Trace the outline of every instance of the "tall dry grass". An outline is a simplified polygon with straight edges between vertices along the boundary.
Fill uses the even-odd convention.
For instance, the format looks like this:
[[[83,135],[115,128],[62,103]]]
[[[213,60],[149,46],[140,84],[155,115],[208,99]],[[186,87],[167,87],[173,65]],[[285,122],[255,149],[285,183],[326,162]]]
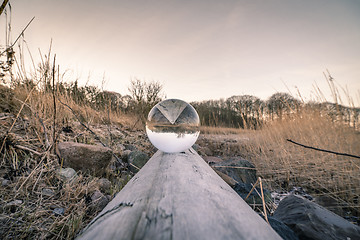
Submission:
[[[335,200],[344,211],[350,211],[359,216],[360,210],[359,200],[360,192],[360,159],[336,155],[305,148],[298,146],[287,141],[289,139],[310,146],[342,153],[346,153],[360,156],[360,133],[352,128],[340,123],[333,122],[328,116],[324,116],[314,110],[308,111],[304,110],[302,112],[282,121],[275,121],[267,123],[261,130],[254,131],[248,136],[249,140],[241,143],[239,147],[242,153],[256,165],[258,172],[266,181],[268,188],[276,190],[288,190],[295,186],[302,187],[315,196],[326,196]]]

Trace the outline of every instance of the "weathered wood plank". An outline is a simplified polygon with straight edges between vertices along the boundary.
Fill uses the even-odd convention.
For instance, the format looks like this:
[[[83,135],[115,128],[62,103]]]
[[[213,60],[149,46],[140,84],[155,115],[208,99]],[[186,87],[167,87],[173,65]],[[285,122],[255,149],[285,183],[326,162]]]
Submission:
[[[214,239],[281,239],[279,235],[238,196],[239,195],[219,177],[194,150],[190,149],[184,153],[169,154],[158,151],[148,162],[129,182],[106,207],[82,232],[77,239]]]

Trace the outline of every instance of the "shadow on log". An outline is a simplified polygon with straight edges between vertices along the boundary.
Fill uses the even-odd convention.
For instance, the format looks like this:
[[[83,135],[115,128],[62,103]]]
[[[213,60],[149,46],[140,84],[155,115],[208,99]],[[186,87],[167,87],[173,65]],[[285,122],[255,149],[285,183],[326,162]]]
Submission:
[[[256,213],[247,205],[239,195],[218,176],[194,150],[190,149],[184,153],[169,154],[158,151],[148,162],[128,183],[105,208],[79,235],[76,239],[193,239],[281,239],[279,235]]]

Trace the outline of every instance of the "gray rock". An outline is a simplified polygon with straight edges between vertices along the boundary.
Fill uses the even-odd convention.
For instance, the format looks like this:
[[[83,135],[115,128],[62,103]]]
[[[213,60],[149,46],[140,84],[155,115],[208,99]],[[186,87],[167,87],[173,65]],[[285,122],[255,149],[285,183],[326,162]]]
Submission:
[[[112,149],[100,146],[84,144],[72,142],[62,142],[57,145],[59,154],[63,161],[63,165],[66,167],[70,167],[76,170],[76,171],[80,170],[84,172],[89,171],[96,176],[100,176],[105,173],[105,170],[112,158]]]
[[[201,147],[197,144],[193,144],[192,148],[196,151],[199,151],[197,150]]]
[[[53,211],[53,212],[56,216],[60,216],[64,215],[65,211],[64,208],[55,208]]]
[[[62,168],[58,170],[58,172],[60,179],[67,182],[71,182],[75,180],[77,178],[77,174],[75,170],[71,168]]]
[[[149,159],[148,153],[147,155],[146,153],[139,151],[133,151],[129,154],[128,158],[128,162],[134,165],[139,168],[142,168],[146,163]],[[133,168],[132,170],[134,170]]]
[[[107,194],[110,193],[111,187],[111,183],[108,179],[104,178],[102,178],[98,180],[100,191]]]
[[[135,151],[137,150],[137,147],[135,145],[129,144],[124,144],[124,146],[126,150]]]
[[[281,201],[278,207],[274,213],[273,217],[290,227],[300,239],[312,239],[316,240],[329,239],[360,239],[360,227],[353,224],[332,212],[329,211],[319,205],[308,200],[300,196],[290,195]]]
[[[122,160],[127,161],[128,161],[128,157],[132,151],[130,150],[127,150],[123,151],[123,152],[121,156]]]
[[[0,182],[2,182],[2,186],[5,187],[9,186],[11,182],[11,181],[7,179],[4,179]]]
[[[105,208],[105,206],[109,203],[109,199],[102,193],[99,191],[95,191],[91,196],[91,202],[90,209],[93,211],[100,211]]]
[[[218,170],[231,177],[238,182],[241,182],[249,184],[253,183],[253,184],[257,181],[256,172],[255,166],[247,160],[237,157],[214,164],[213,167]]]
[[[55,195],[55,192],[51,189],[47,188],[43,188],[42,191],[42,195],[45,196],[51,197]]]
[[[14,200],[10,202],[6,204],[5,204],[4,208],[12,212],[12,213],[16,212],[16,211],[18,208],[23,202],[22,200]]]
[[[326,195],[321,195],[323,196],[318,196],[315,198],[315,202],[320,205],[324,207],[328,210],[335,213],[335,214],[342,215],[342,216],[345,215],[345,212],[341,205],[338,201],[331,197]]]
[[[270,216],[268,216],[268,220],[272,228],[285,240],[299,240],[298,236],[296,235],[292,229],[291,229],[286,225],[280,221]],[[263,217],[262,214],[261,216]]]

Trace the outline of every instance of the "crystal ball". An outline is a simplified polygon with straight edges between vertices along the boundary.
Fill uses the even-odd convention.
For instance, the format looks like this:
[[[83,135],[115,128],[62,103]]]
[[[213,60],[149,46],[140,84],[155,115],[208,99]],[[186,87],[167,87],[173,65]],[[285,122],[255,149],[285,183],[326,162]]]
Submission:
[[[151,143],[158,149],[164,152],[171,153],[182,152],[190,148],[196,141],[200,132],[200,119],[195,109],[190,104],[178,99],[167,99],[154,106],[149,113],[146,124],[146,132]]]

